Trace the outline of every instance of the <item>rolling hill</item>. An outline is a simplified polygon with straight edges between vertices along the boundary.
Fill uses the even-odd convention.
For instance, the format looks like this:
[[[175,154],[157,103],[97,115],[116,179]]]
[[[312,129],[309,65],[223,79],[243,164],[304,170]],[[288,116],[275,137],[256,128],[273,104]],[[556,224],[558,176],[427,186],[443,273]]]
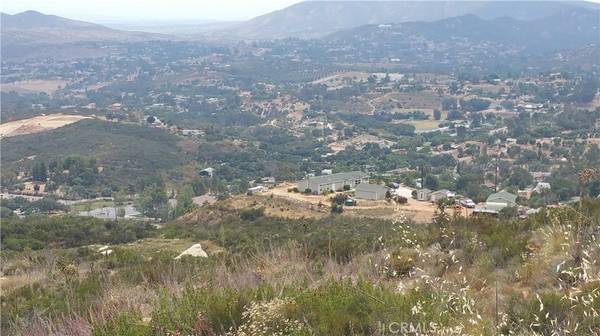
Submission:
[[[469,41],[473,43],[480,43],[489,42],[499,46],[503,45],[533,52],[557,50],[578,48],[588,44],[598,45],[600,41],[600,24],[598,11],[581,8],[570,8],[547,17],[526,21],[505,17],[487,20],[471,14],[429,22],[414,22],[380,25],[367,25],[352,29],[331,34],[326,38],[345,43],[358,43],[366,41],[387,45],[391,43],[417,39],[427,40],[437,44],[454,40]]]
[[[2,158],[1,163],[6,172],[28,164],[28,157],[34,156],[44,161],[59,160],[71,156],[94,157],[98,163],[106,168],[104,174],[117,181],[135,180],[137,177],[151,175],[176,167],[183,161],[182,153],[177,144],[177,137],[162,129],[150,128],[136,125],[122,124],[98,120],[88,119],[46,132],[18,136],[2,139]]]
[[[101,25],[64,18],[57,16],[44,14],[34,11],[28,11],[12,15],[3,13],[2,12],[0,21],[1,35],[0,34],[3,49],[12,46],[21,46],[63,44],[82,42],[132,42],[150,40],[165,38],[166,37],[154,34],[127,31],[112,29]]]
[[[415,21],[434,21],[457,16],[471,14],[487,19],[506,17],[519,20],[534,20],[548,17],[575,8],[599,9],[599,5],[581,1],[566,2],[548,1],[306,1],[255,18],[222,32],[224,35],[249,39],[264,39],[293,37],[308,38],[319,38],[335,32],[369,24],[396,23]]]

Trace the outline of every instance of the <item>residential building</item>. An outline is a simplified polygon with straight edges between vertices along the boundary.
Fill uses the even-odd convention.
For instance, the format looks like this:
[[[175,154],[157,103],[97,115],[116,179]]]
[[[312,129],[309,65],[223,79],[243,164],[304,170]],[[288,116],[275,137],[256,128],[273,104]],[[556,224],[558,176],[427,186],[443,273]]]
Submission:
[[[368,174],[360,171],[355,171],[351,172],[347,172],[328,175],[324,175],[312,177],[307,176],[307,178],[297,182],[297,189],[302,192],[309,188],[314,193],[320,194],[326,191],[335,191],[342,190],[346,185],[353,189],[358,184],[369,183]]]
[[[456,196],[456,194],[455,193],[445,189],[443,189],[431,193],[430,196],[430,201],[435,202]]]
[[[487,199],[485,203],[481,203],[476,206],[473,213],[478,213],[497,214],[503,209],[509,207],[513,207],[517,205],[516,200],[518,196],[505,191],[502,191],[497,193],[491,194]]]
[[[388,193],[388,188],[383,185],[376,184],[360,183],[355,188],[355,197],[359,199],[376,200],[385,200],[387,191]]]
[[[510,207],[518,205],[516,203],[517,195],[504,191],[500,191],[500,192],[492,194],[487,198],[486,203],[487,204],[500,204],[505,206],[503,207]]]
[[[413,194],[414,189],[404,186],[400,185],[392,191],[394,195],[403,197],[407,199],[411,199]]]
[[[431,196],[431,190],[425,188],[417,191],[417,200],[422,201],[429,201]]]
[[[538,193],[544,193],[542,192],[547,191],[551,190],[551,184],[547,182],[538,182],[534,190]]]

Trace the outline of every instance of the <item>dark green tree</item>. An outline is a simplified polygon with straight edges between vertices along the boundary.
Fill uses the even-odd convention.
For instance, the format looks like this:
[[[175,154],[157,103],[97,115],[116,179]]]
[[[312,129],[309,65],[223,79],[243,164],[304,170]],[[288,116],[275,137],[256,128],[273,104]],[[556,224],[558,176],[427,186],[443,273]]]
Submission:
[[[34,181],[46,182],[47,178],[47,170],[46,166],[44,162],[40,160],[36,160],[33,164],[32,171],[32,176]]]

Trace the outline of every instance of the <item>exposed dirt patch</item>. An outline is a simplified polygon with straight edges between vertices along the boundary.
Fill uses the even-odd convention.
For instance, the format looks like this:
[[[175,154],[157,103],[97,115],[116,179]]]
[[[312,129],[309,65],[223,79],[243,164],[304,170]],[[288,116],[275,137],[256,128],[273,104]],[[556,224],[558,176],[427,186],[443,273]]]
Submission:
[[[79,121],[85,119],[90,119],[91,117],[79,115],[68,115],[59,113],[57,114],[38,116],[26,119],[18,120],[0,124],[0,137],[9,137],[27,134],[30,134],[42,132],[65,126]]]
[[[67,81],[61,80],[28,80],[24,81],[19,81],[11,83],[3,83],[1,90],[7,92],[14,91],[19,93],[42,92],[49,94],[52,94],[67,84]]]
[[[425,223],[430,222],[436,209],[436,205],[430,202],[421,202],[410,198],[407,205],[398,206],[394,202],[380,201],[358,200],[358,206],[351,207],[349,206],[344,207],[344,214],[348,216],[354,216],[392,219],[403,213],[408,217],[419,223]],[[265,195],[273,195],[274,198],[282,198],[290,200],[299,206],[308,210],[307,213],[322,213],[329,210],[331,194],[327,196],[321,195],[307,195],[299,193],[288,192],[288,188],[292,188],[296,185],[290,183],[286,183],[269,190]],[[320,203],[323,208],[318,208]]]

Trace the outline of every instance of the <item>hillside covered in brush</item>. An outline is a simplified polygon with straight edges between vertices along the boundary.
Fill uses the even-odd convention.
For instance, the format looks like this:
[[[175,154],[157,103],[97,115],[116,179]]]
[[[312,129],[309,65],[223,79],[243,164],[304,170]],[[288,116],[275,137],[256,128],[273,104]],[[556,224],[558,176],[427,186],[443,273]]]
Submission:
[[[3,221],[2,236],[5,284],[2,296],[2,331],[9,334],[26,335],[68,334],[75,335],[381,335],[391,326],[401,323],[430,332],[454,332],[463,335],[489,335],[496,334],[543,335],[558,334],[591,335],[600,322],[600,246],[598,242],[600,206],[597,200],[585,200],[582,207],[564,207],[545,210],[526,220],[452,217],[439,212],[432,223],[426,225],[413,223],[399,210],[394,220],[381,220],[334,215],[320,218],[287,219],[277,214],[285,210],[272,198],[255,196],[254,205],[237,209],[233,200],[201,208],[161,228],[131,223],[62,217]],[[208,254],[206,258],[189,256],[173,259],[194,242],[200,242]]]

